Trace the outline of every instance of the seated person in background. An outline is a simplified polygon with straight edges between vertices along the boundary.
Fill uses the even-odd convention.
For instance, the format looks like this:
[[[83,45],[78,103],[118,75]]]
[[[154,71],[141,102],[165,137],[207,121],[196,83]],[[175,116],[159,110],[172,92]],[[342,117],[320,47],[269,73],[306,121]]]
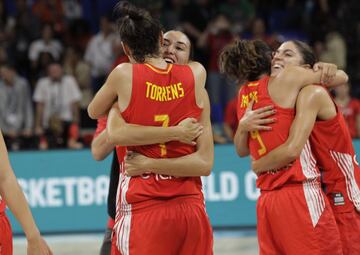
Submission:
[[[63,70],[62,65],[55,63],[49,65],[48,70],[48,76],[42,78],[37,82],[33,98],[36,104],[35,132],[40,138],[39,148],[42,149],[63,147],[65,146],[72,149],[77,149],[82,148],[82,144],[77,141],[79,136],[78,132],[79,108],[79,102],[81,98],[81,92],[73,76],[63,74]]]
[[[0,67],[0,127],[3,131],[5,141],[10,150],[17,150],[31,144],[31,140],[33,125],[33,110],[30,91],[30,86],[26,80],[18,75],[13,67],[9,65],[4,65]]]
[[[334,90],[335,94],[335,101],[343,115],[347,124],[352,138],[359,138],[360,136],[360,101],[356,98],[351,97],[350,92],[350,87],[349,83],[347,83],[343,85],[335,88]]]

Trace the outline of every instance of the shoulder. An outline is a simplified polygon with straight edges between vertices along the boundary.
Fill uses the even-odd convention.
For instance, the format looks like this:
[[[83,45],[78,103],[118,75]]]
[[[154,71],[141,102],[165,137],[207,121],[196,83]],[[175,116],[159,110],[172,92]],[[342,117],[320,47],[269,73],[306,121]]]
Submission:
[[[114,68],[109,75],[106,83],[110,83],[119,84],[126,82],[132,79],[132,72],[133,64],[129,63],[121,63]]]
[[[308,85],[300,90],[299,95],[308,95],[306,96],[313,95],[328,95],[327,89],[320,85]]]
[[[191,69],[193,71],[194,75],[197,74],[206,74],[206,70],[202,64],[198,62],[194,61],[190,61],[188,65]]]
[[[132,70],[133,64],[129,63],[122,63],[118,65],[113,69],[114,70],[110,73],[114,75],[119,75],[128,74],[130,70],[131,72]]]
[[[298,100],[305,100],[310,103],[312,102],[316,103],[321,101],[321,99],[329,98],[330,97],[328,91],[323,86],[319,85],[308,85],[300,90],[298,97]]]

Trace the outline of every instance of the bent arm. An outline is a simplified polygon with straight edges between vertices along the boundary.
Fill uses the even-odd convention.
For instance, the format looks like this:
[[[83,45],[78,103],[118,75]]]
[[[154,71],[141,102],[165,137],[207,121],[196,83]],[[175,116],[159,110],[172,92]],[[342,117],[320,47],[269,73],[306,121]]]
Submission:
[[[241,157],[245,157],[249,155],[250,153],[250,151],[248,145],[248,138],[249,132],[243,129],[240,123],[241,121],[240,119],[239,124],[234,137],[234,144],[236,148],[237,154]]]
[[[112,152],[115,147],[115,145],[109,141],[107,131],[105,128],[99,135],[94,138],[91,144],[91,151],[94,159],[98,161],[100,161],[104,159]]]
[[[88,113],[89,117],[93,119],[97,119],[107,114],[111,108],[116,99],[118,95],[117,86],[118,84],[122,84],[122,86],[126,86],[129,82],[130,79],[128,74],[131,73],[131,65],[121,64],[113,70],[109,75],[105,83],[96,94],[88,106]],[[124,90],[120,91],[130,97],[129,92],[131,95],[131,90],[128,91],[124,89]]]
[[[110,143],[123,146],[150,145],[148,144],[165,143],[171,141],[181,140],[181,138],[184,134],[184,129],[180,126],[166,127],[144,126],[126,123],[122,117],[120,111],[118,107],[113,107],[110,111],[108,117],[107,130]]]
[[[206,90],[203,88],[202,95],[204,108],[199,122],[204,126],[203,133],[196,139],[197,145],[196,152],[188,155],[177,158],[165,159],[155,159],[142,156],[145,160],[142,165],[142,172],[150,170],[154,173],[175,176],[206,176],[210,175],[212,169],[214,157],[214,148],[211,125],[210,118],[210,105],[208,96]],[[127,167],[125,164],[125,170]]]
[[[323,92],[325,92],[321,87],[313,86],[308,86],[302,90],[299,94],[296,105],[296,115],[289,132],[289,136],[286,142],[259,159],[252,162],[252,169],[257,174],[267,171],[281,168],[292,162],[299,157],[311,133],[323,100],[324,100]]]
[[[291,66],[284,69],[284,71],[279,74],[279,78],[283,80],[284,84],[296,84],[299,90],[304,87],[311,84],[322,84],[322,75],[323,75],[321,71],[315,71],[312,69],[306,68],[299,66]],[[341,85],[348,81],[348,77],[345,72],[341,70],[337,70],[334,77],[330,82],[322,85],[329,87],[333,87]],[[296,79],[293,78],[296,77]]]

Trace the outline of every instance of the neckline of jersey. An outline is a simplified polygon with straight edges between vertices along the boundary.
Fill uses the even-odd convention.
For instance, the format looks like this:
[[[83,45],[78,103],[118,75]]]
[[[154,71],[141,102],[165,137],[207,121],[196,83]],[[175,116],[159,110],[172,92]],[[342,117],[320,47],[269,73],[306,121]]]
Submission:
[[[159,68],[148,63],[145,63],[145,66],[149,67],[152,70],[156,72],[161,74],[165,74],[169,73],[169,72],[171,69],[173,65],[174,64],[167,64],[167,67],[165,69]]]

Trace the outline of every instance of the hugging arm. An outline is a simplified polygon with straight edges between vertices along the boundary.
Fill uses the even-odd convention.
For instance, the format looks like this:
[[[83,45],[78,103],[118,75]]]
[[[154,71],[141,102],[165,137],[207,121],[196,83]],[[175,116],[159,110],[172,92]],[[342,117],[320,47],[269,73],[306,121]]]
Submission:
[[[275,118],[268,118],[275,113],[273,106],[268,106],[264,107],[254,110],[252,108],[254,101],[251,101],[247,107],[245,114],[241,117],[236,133],[234,137],[234,142],[237,152],[240,157],[244,157],[249,155],[250,153],[248,146],[248,138],[249,132],[260,130],[271,130],[271,127],[266,125],[273,123],[275,120]]]
[[[116,104],[110,109],[107,126],[107,131],[110,143],[122,146],[130,146],[154,144],[159,143],[163,143],[171,141],[178,141],[189,144],[196,144],[193,140],[201,134],[203,129],[201,125],[193,118],[188,118],[179,123],[177,126],[169,127],[143,126],[134,124],[126,123],[122,117],[119,109]]]
[[[326,91],[321,87],[312,85],[305,88],[299,93],[296,105],[296,115],[290,130],[289,136],[286,142],[259,159],[252,162],[252,169],[257,174],[270,170],[275,170],[285,166],[299,157],[310,135],[314,125],[322,103],[326,100],[328,96]]]
[[[157,159],[149,158],[139,154],[136,154],[127,158],[125,164],[126,173],[131,176],[140,175],[148,171],[159,174],[178,176],[206,176],[210,174],[213,165],[214,155],[214,149],[210,117],[210,105],[208,96],[206,91],[203,88],[202,95],[204,104],[203,111],[200,118],[200,123],[203,127],[203,131],[196,141],[196,152],[188,155],[176,158]]]

